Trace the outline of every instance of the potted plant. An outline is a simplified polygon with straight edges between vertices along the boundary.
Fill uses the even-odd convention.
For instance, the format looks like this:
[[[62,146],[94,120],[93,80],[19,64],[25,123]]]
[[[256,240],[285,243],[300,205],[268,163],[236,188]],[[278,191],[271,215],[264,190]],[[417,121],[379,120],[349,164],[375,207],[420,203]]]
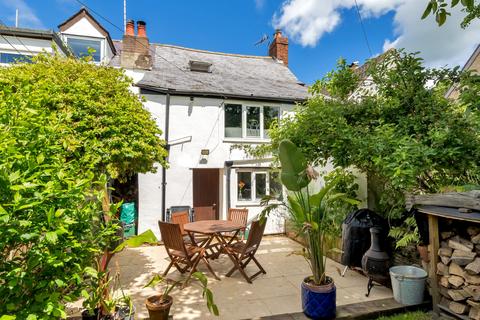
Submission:
[[[85,281],[89,281],[89,290],[83,290],[82,295],[85,299],[82,306],[86,309],[82,313],[82,320],[112,319],[133,319],[134,312],[133,305],[130,298],[125,295],[119,284],[119,271],[112,280],[108,270],[108,266],[115,253],[122,251],[126,247],[137,247],[144,244],[156,244],[158,240],[150,229],[143,233],[123,241],[112,250],[106,250],[97,261],[97,268],[87,267],[84,272],[89,275]],[[121,290],[121,297],[115,299],[115,292]],[[114,236],[113,240],[119,239]]]
[[[306,277],[301,284],[303,312],[308,316],[315,319],[330,319],[335,318],[336,310],[336,289],[333,279],[326,275],[326,251],[324,241],[330,228],[329,213],[329,202],[340,199],[352,203],[358,203],[357,200],[349,198],[343,193],[335,193],[331,192],[336,184],[336,179],[327,182],[324,187],[314,194],[309,186],[310,182],[318,177],[318,173],[307,162],[302,152],[290,140],[283,140],[279,146],[279,156],[281,167],[281,183],[289,192],[286,202],[277,202],[269,203],[272,198],[266,197],[262,204],[266,206],[260,215],[264,217],[274,210],[280,207],[285,207],[293,223],[304,240],[305,245],[301,253],[307,260],[312,270],[312,275]]]
[[[150,320],[168,320],[171,306],[173,302],[173,298],[170,296],[170,292],[178,286],[185,287],[188,283],[189,279],[182,281],[174,281],[166,278],[157,273],[145,287],[154,287],[160,284],[164,285],[163,290],[159,294],[148,297],[146,301],[146,306],[148,310]],[[200,272],[195,272],[191,275],[200,282],[202,290],[202,297],[206,299],[208,310],[218,317],[219,313],[218,308],[214,302],[212,293],[210,289],[208,289],[208,281],[205,275]]]

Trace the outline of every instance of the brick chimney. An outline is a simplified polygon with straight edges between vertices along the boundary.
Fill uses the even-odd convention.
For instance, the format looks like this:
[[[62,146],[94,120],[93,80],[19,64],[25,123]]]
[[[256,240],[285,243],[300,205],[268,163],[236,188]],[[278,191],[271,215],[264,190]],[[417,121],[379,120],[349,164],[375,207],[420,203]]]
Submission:
[[[141,37],[146,38],[146,23],[143,21],[137,21],[137,29],[138,37]]]
[[[135,31],[134,30],[134,21],[132,20],[128,20],[126,24],[126,31],[125,35],[134,36]]]
[[[279,28],[275,32],[273,41],[271,43],[269,49],[269,56],[270,56],[282,61],[287,67],[288,65],[288,38],[286,37],[282,37],[282,32]]]
[[[143,21],[137,21],[137,35],[135,35],[134,24],[134,20],[128,20],[126,27],[126,31],[122,41],[122,47],[120,60],[122,68],[131,69],[138,69],[151,70],[153,62],[150,50],[148,37],[146,35],[146,23]]]

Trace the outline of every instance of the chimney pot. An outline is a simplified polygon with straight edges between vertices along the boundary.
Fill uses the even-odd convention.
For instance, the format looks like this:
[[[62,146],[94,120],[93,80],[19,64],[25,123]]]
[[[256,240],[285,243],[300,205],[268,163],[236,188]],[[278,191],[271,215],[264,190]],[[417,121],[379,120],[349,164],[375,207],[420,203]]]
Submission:
[[[147,37],[146,32],[146,23],[143,21],[137,21],[137,33],[138,37],[142,37],[145,38]]]
[[[126,26],[125,35],[134,36],[134,20],[129,20],[126,22]]]

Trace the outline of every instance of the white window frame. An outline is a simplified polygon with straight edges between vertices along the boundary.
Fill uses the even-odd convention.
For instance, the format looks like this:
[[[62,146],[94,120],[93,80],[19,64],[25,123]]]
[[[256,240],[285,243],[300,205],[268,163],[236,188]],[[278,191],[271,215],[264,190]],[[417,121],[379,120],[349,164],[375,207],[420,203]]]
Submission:
[[[95,41],[99,41],[100,43],[100,61],[92,61],[95,63],[101,63],[104,61],[105,57],[106,47],[105,49],[106,39],[100,37],[82,36],[64,33],[63,35],[65,38],[65,43],[69,48],[68,42],[68,38],[83,40]]]
[[[277,108],[279,114],[278,119],[282,118],[283,109],[282,105],[277,104],[273,103],[267,103],[247,102],[249,103],[234,101],[229,101],[224,104],[222,115],[223,113],[223,135],[224,141],[229,142],[239,141],[262,142],[269,142],[271,138],[265,137],[264,132],[264,107]],[[242,115],[242,131],[242,137],[225,137],[225,105],[231,105],[229,104],[241,105],[242,109],[241,113]],[[247,136],[247,107],[256,107],[260,108],[260,136]]]
[[[266,195],[270,195],[270,174],[273,170],[270,168],[261,168],[257,169],[245,168],[237,168],[235,174],[235,182],[236,180],[235,188],[235,192],[237,199],[237,203],[240,205],[259,205],[262,199],[256,199],[256,174],[266,174]],[[247,172],[251,173],[251,199],[247,200],[239,199],[238,196],[238,172]],[[283,187],[282,192],[283,194]]]

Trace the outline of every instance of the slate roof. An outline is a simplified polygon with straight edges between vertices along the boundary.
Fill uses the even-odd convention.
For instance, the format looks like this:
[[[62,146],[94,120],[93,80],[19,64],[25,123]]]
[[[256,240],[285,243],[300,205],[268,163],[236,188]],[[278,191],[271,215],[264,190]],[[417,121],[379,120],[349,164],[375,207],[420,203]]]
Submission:
[[[287,66],[269,56],[252,56],[212,52],[162,44],[150,44],[150,48],[155,51],[153,67],[151,71],[146,71],[145,75],[142,80],[137,83],[139,87],[156,91],[164,92],[168,89],[173,90],[178,94],[200,96],[213,96],[244,99],[270,100],[290,102],[303,101],[308,97],[307,87],[297,79]],[[190,71],[189,66],[189,61],[200,61],[212,64],[210,73]],[[118,57],[111,64],[119,64]],[[122,45],[116,41],[117,49]]]

